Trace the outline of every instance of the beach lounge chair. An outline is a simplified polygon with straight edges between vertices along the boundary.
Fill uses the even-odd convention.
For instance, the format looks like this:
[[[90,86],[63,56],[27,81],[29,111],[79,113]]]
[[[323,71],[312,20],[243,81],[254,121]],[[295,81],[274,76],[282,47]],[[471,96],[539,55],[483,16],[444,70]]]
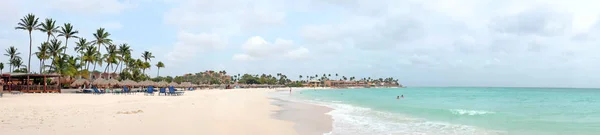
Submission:
[[[131,94],[131,92],[127,86],[123,86],[123,94]]]
[[[153,93],[154,91],[153,86],[148,86],[148,88],[145,94],[146,95],[153,95],[151,96],[155,95]]]
[[[93,94],[103,94],[106,93],[99,90],[95,87],[92,87],[93,91]]]
[[[159,89],[159,91],[158,95],[161,96],[159,95],[164,94],[166,96],[167,95],[166,90],[167,89],[163,87]]]
[[[183,95],[184,92],[179,92],[174,90],[176,89],[172,86],[169,86],[169,93],[167,94],[177,96]]]

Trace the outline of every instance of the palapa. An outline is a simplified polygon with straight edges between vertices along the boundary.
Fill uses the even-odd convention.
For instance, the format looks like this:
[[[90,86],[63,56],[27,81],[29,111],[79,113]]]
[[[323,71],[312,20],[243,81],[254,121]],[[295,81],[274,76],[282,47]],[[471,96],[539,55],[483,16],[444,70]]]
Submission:
[[[172,82],[168,84],[168,86],[179,87],[179,84],[175,82]]]
[[[138,86],[138,83],[132,80],[124,80],[120,82],[119,85],[122,86]]]
[[[148,80],[144,81],[143,81],[139,83],[141,87],[142,86],[155,86],[155,82]]]
[[[180,85],[180,87],[192,87],[193,86],[191,82],[182,82]]]
[[[101,78],[99,78],[95,80],[91,83],[94,85],[106,85],[107,84],[106,81],[108,80]]]
[[[116,85],[120,84],[119,83],[119,81],[115,79],[110,79],[106,81],[106,84],[111,86]]]
[[[165,87],[169,84],[167,82],[163,81],[156,83],[156,85],[154,86],[161,87]]]
[[[73,87],[75,87],[83,85],[89,84],[89,80],[85,79],[79,79],[75,80],[73,83],[72,82],[70,86]]]

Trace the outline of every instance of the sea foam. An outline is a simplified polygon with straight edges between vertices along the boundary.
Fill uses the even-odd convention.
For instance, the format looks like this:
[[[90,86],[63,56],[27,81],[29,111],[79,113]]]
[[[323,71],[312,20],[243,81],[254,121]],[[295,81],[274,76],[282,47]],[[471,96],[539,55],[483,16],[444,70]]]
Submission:
[[[333,110],[327,114],[331,115],[333,119],[333,128],[331,132],[326,135],[371,135],[375,134],[382,135],[393,135],[397,134],[408,135],[491,135],[499,133],[495,131],[482,129],[470,126],[445,123],[441,122],[428,121],[423,119],[414,118],[400,114],[373,110],[370,108],[360,107],[347,104],[338,103],[331,101],[326,101],[322,100],[318,101],[314,100],[303,101],[305,102],[325,106],[332,108]]]
[[[475,110],[471,110],[455,109],[450,109],[449,111],[454,114],[459,115],[469,115],[473,116],[476,115],[480,115],[492,114],[496,113],[491,111]]]

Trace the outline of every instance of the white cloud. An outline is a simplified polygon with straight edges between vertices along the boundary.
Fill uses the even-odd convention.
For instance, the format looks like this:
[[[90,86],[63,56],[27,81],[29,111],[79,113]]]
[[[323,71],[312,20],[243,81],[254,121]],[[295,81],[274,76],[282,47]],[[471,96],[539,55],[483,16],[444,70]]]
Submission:
[[[217,50],[225,48],[227,46],[228,42],[218,35],[213,33],[203,33],[197,34],[181,31],[177,35],[177,43],[175,43],[173,50],[166,54],[166,56],[169,60],[180,61],[187,60],[193,58],[199,52],[207,51],[212,50]]]
[[[294,50],[289,51],[285,56],[293,59],[305,59],[309,57],[309,55],[310,51],[306,48],[302,47],[299,48]]]
[[[471,69],[472,78],[484,79],[485,73],[504,74],[528,74],[532,76],[548,76],[544,80],[553,84],[545,84],[538,80],[517,80],[533,84],[519,83],[519,85],[535,86],[540,85],[566,86],[573,82],[559,81],[565,78],[581,81],[583,80],[571,74],[600,73],[599,69],[589,68],[600,66],[596,60],[600,60],[593,50],[599,49],[600,41],[593,37],[600,36],[600,10],[589,7],[600,2],[588,0],[566,1],[556,0],[544,1],[530,0],[526,1],[518,0],[497,1],[493,0],[448,0],[402,1],[383,0],[375,2],[366,0],[353,0],[347,1],[337,0],[313,1],[315,12],[322,12],[327,9],[341,10],[341,15],[333,21],[304,26],[301,31],[302,38],[311,44],[314,51],[319,52],[326,47],[333,48],[341,44],[344,51],[326,53],[337,53],[336,55],[347,56],[344,61],[360,58],[382,58],[375,62],[364,61],[356,64],[389,63],[389,59],[397,59],[393,63],[404,67],[400,72],[413,75],[423,70],[420,65],[426,65],[429,74],[438,77],[464,74],[456,74],[457,70]],[[476,79],[460,78],[456,81],[468,85],[472,84],[483,85],[497,85],[493,81],[477,84]],[[361,57],[350,57],[357,55]]]
[[[126,1],[120,0],[54,0],[52,1],[42,1],[41,5],[50,5],[49,8],[54,10],[58,10],[63,12],[81,14],[81,13],[92,14],[116,14],[126,9],[134,6],[130,2],[130,0],[124,0]]]
[[[255,60],[254,58],[246,54],[234,54],[232,59],[234,60],[243,61],[248,61]]]
[[[288,58],[299,59],[308,58],[309,53],[308,49],[303,47],[295,48],[293,41],[282,39],[276,39],[274,43],[270,43],[259,36],[255,36],[248,39],[242,46],[243,54],[237,54],[233,55],[233,60],[240,60],[244,61],[264,59],[277,59]]]
[[[175,25],[180,29],[184,29],[194,31],[214,32],[224,35],[234,35],[238,34],[242,31],[253,30],[259,30],[263,28],[268,28],[268,26],[280,24],[283,22],[286,15],[284,11],[283,1],[271,0],[221,0],[217,1],[211,0],[178,0],[167,2],[175,6],[164,14],[164,19],[167,24]]]

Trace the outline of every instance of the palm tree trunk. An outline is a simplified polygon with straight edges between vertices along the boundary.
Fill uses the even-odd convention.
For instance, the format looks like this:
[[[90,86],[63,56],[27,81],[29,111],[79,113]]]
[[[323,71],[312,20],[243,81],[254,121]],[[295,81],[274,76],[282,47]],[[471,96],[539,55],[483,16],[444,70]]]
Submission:
[[[161,68],[157,68],[157,77],[159,77],[160,69]]]
[[[124,59],[122,56],[122,61],[124,62],[120,63],[122,62],[118,63],[121,65],[119,71],[120,69],[120,73],[122,73],[123,69],[124,68],[122,67],[126,65],[124,61]],[[120,64],[125,64],[123,65]]]
[[[43,66],[42,59],[40,59],[40,72],[38,73],[42,74],[42,68]]]
[[[97,63],[96,65],[96,63],[92,64],[94,65],[94,67],[92,71],[90,71],[90,79],[91,77],[92,73],[95,71]],[[96,76],[96,78],[97,78],[97,77]]]
[[[104,71],[105,74],[110,65],[110,63],[108,63]]]
[[[66,55],[66,51],[68,50],[68,39],[65,35],[66,40],[65,41],[65,49],[63,51],[63,55]]]
[[[117,64],[115,69],[113,73],[117,73],[116,72],[119,68],[119,66],[121,62],[120,60]]]
[[[30,70],[31,55],[32,47],[32,42],[31,31],[29,31],[30,46],[29,51],[28,59],[27,74],[27,83],[26,81],[27,88],[29,91],[29,86],[30,74],[29,76]],[[60,81],[59,82],[60,84]]]

